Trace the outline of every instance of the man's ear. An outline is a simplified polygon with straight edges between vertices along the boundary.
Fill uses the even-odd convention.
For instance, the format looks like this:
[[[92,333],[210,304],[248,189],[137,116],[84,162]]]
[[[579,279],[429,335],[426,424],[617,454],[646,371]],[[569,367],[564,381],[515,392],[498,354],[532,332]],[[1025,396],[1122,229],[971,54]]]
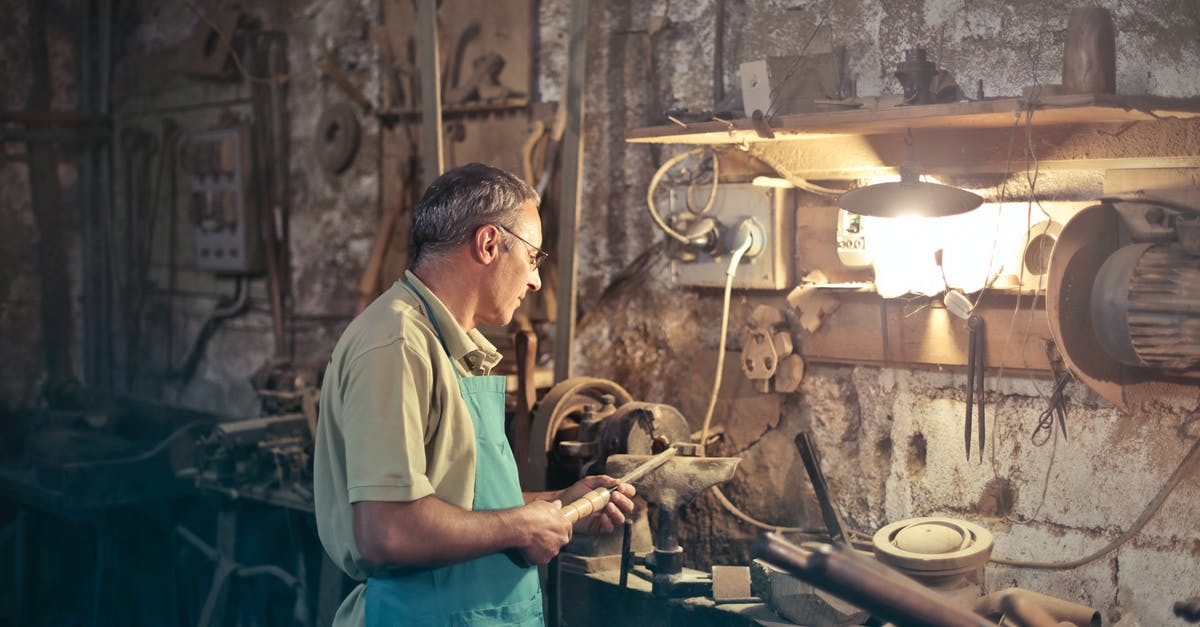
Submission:
[[[490,265],[499,257],[503,245],[501,233],[498,228],[492,225],[486,224],[481,226],[476,230],[471,247],[472,256],[479,262],[485,265]]]

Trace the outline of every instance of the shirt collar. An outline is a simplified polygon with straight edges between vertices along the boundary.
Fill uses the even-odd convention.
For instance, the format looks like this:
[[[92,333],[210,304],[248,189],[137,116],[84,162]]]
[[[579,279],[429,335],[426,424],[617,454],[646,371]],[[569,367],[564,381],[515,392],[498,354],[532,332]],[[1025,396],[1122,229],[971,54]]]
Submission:
[[[455,363],[461,365],[470,375],[487,375],[501,360],[501,355],[494,345],[477,329],[465,331],[438,297],[412,272],[406,270],[405,276],[429,305],[429,314],[441,330],[446,349]]]

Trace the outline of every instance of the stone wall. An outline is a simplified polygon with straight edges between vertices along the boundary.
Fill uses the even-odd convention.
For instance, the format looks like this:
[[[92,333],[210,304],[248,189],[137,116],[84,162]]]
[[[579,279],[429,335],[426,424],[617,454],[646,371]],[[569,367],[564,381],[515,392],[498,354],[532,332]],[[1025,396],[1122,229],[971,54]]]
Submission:
[[[626,144],[621,135],[629,128],[662,124],[667,109],[740,111],[741,103],[716,103],[717,96],[736,92],[738,64],[767,56],[799,53],[818,22],[830,27],[813,38],[817,44],[846,44],[860,96],[900,92],[892,73],[904,49],[922,45],[973,96],[980,79],[986,96],[1019,96],[1026,85],[1060,83],[1064,33],[1071,2],[783,2],[725,1],[719,88],[713,80],[718,1],[684,3],[592,2],[590,14],[584,203],[580,231],[580,321],[573,374],[612,378],[640,399],[676,405],[699,428],[713,376],[721,310],[720,291],[672,286],[662,241],[645,208],[645,191],[656,165],[685,148]],[[839,507],[854,529],[869,533],[889,522],[915,516],[948,515],[981,523],[996,535],[995,557],[1052,562],[1071,560],[1091,553],[1128,530],[1200,436],[1196,396],[1166,399],[1124,414],[1077,383],[1069,384],[1068,436],[1036,447],[1031,441],[1051,383],[1041,376],[988,373],[989,440],[983,462],[964,460],[962,436],[966,378],[957,372],[811,364],[798,392],[777,398],[778,418],[764,421],[719,404],[714,423],[727,431],[717,453],[742,455],[744,461],[725,493],[746,512],[773,524],[820,528],[814,499],[791,440],[800,429],[812,431]],[[1096,606],[1110,623],[1155,625],[1172,624],[1171,603],[1197,593],[1196,473],[1193,468],[1143,531],[1116,551],[1075,570],[1050,570],[991,565],[986,586],[992,590],[1018,585]],[[1099,2],[1113,13],[1117,30],[1117,93],[1188,97],[1200,91],[1200,49],[1195,2]],[[684,546],[692,566],[745,562],[755,529],[735,519],[708,495],[685,513]],[[550,99],[562,92],[568,0],[547,0],[542,3],[541,92]],[[730,351],[739,350],[737,334],[754,305],[764,302],[785,308],[782,295],[734,292]],[[721,397],[764,404],[747,390],[730,352]],[[1090,173],[1085,180],[1061,183],[1061,187],[1097,191],[1101,186]]]

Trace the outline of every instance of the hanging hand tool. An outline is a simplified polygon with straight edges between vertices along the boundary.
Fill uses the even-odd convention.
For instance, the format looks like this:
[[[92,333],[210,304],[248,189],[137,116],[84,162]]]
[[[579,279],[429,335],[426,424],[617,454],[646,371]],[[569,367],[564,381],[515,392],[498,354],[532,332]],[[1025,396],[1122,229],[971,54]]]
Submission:
[[[589,515],[604,508],[610,500],[612,491],[616,488],[602,487],[591,491],[578,499],[562,508],[563,515],[567,517],[570,522],[575,523]],[[620,478],[621,483],[632,483],[664,464],[678,452],[677,448],[671,447],[652,457]]]
[[[973,314],[968,320],[968,345],[966,409],[964,431],[964,438],[967,460],[970,458],[973,404],[977,392],[979,460],[982,464],[986,435],[984,373],[985,364],[984,345],[985,327],[983,318]]]

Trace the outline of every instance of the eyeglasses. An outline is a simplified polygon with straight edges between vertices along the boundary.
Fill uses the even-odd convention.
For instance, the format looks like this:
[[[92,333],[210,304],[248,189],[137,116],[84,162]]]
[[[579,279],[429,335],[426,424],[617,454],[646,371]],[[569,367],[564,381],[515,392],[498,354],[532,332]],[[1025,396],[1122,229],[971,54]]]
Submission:
[[[534,251],[531,262],[532,268],[535,272],[540,266],[550,255],[548,252],[539,248],[502,225],[498,224],[493,224],[498,228],[515,237]]]

